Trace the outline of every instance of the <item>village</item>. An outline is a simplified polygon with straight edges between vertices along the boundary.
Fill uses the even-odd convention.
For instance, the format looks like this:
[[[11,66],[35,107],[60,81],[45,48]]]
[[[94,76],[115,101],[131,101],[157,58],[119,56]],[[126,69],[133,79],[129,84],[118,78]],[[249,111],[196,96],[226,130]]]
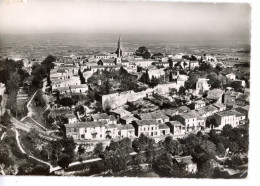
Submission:
[[[108,148],[113,144],[129,138],[133,143],[145,137],[151,138],[157,144],[171,140],[187,139],[191,135],[213,136],[212,131],[221,134],[229,128],[241,128],[241,130],[248,128],[249,122],[249,72],[246,64],[232,66],[225,61],[230,60],[239,60],[237,56],[228,57],[205,53],[199,54],[178,53],[176,54],[152,53],[144,46],[138,48],[135,52],[129,51],[124,51],[120,35],[114,54],[106,52],[81,56],[75,55],[55,57],[49,56],[41,62],[24,60],[15,63],[20,79],[11,74],[9,83],[1,83],[1,115],[6,118],[11,117],[12,125],[23,132],[19,133],[29,132],[30,138],[39,142],[32,142],[41,153],[37,158],[45,156],[46,161],[50,160],[48,152],[46,157],[47,140],[55,141],[62,139],[71,139],[75,145],[73,151],[96,153],[97,147]],[[183,153],[173,153],[177,162],[187,161],[191,162],[195,159],[188,153],[181,155]],[[221,161],[228,157],[228,153],[234,153],[232,143],[222,147],[222,156],[217,156]],[[197,164],[189,163],[186,169],[190,173],[197,173]],[[67,169],[72,160],[70,158],[64,165]],[[55,160],[55,164],[62,168],[63,164]],[[10,81],[16,82],[20,81],[19,85],[14,86]],[[12,95],[11,90],[17,93]]]
[[[133,82],[146,75],[146,80],[142,84],[155,81],[156,85],[147,87],[138,82],[136,86],[144,88],[140,90],[115,91],[112,93],[99,95],[102,103],[102,111],[97,113],[91,114],[91,108],[82,104],[84,112],[74,114],[72,112],[65,115],[68,121],[65,125],[66,129],[66,135],[80,141],[113,139],[128,137],[132,138],[139,137],[141,133],[151,137],[173,136],[184,135],[191,132],[208,131],[212,128],[220,131],[227,123],[234,127],[239,127],[245,125],[248,121],[249,89],[244,80],[238,79],[234,73],[227,73],[230,67],[226,67],[222,62],[217,60],[214,56],[204,56],[184,55],[186,56],[176,55],[171,58],[155,55],[154,59],[142,59],[133,55],[131,52],[123,52],[121,48],[121,40],[119,37],[117,54],[108,54],[102,53],[95,56],[97,62],[76,63],[75,57],[62,59],[54,62],[55,66],[50,72],[50,77],[51,85],[47,86],[47,78],[43,84],[43,93],[50,89],[53,94],[59,94],[60,97],[71,97],[72,94],[87,94],[89,90],[95,90],[98,85],[109,83],[106,88],[110,89],[114,88],[112,84],[114,78],[100,79],[98,75],[93,83],[93,79],[88,85],[88,78],[93,74],[111,74],[115,71],[124,70],[129,76],[133,78]],[[219,75],[226,82],[225,89],[217,77],[199,77],[192,79],[192,73],[201,67],[207,65],[213,68],[223,68]],[[81,84],[80,78],[78,72],[80,71],[85,80],[85,84]],[[143,106],[135,110],[128,107],[134,107],[141,101]],[[191,87],[183,89],[188,83],[192,83]],[[174,67],[179,70],[168,70]],[[156,80],[163,79],[162,83]],[[130,60],[133,57],[138,59]],[[219,82],[220,86],[216,85]]]

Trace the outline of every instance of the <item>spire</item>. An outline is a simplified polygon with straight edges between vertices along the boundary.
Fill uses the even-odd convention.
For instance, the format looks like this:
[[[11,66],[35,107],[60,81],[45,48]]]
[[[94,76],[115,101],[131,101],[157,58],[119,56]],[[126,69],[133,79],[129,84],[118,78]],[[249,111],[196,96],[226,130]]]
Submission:
[[[122,50],[121,49],[121,35],[119,35],[118,46],[118,57],[121,57],[121,54],[120,54]]]

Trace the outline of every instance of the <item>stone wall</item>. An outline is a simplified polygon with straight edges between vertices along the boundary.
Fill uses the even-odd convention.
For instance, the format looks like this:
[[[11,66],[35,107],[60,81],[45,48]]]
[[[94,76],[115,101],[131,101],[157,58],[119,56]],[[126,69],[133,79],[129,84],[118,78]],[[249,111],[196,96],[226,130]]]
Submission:
[[[168,84],[160,84],[153,88],[149,88],[145,90],[140,92],[128,91],[123,92],[119,93],[116,93],[105,95],[102,96],[102,106],[104,109],[108,107],[112,108],[113,109],[120,106],[124,105],[127,101],[132,102],[145,97],[152,94],[153,93],[164,94],[168,93],[171,88],[175,88],[178,90],[180,86],[175,83],[170,83]]]

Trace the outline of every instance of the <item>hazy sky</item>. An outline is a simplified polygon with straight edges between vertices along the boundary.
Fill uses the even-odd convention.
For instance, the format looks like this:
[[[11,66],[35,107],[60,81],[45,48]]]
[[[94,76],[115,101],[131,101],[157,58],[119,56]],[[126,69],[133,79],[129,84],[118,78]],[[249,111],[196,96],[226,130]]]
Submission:
[[[250,19],[251,9],[248,4],[210,4],[194,3],[150,2],[116,2],[67,0],[63,1],[59,0],[27,0],[27,3],[5,3],[4,0],[0,0],[0,33],[24,34],[42,33],[117,33],[159,34],[191,35],[201,37],[217,37],[223,35],[227,37],[248,37],[250,34]],[[19,2],[22,0],[15,0]]]

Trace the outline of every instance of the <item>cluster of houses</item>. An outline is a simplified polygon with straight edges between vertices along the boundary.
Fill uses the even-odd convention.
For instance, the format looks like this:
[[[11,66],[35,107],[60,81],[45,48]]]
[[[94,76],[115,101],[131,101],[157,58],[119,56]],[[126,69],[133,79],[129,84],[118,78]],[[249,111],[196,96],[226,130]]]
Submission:
[[[217,98],[214,103],[211,103],[206,97],[205,100],[197,100],[186,106],[181,106],[174,109],[164,109],[146,113],[140,113],[134,114],[126,110],[122,107],[120,107],[110,111],[109,114],[101,113],[91,115],[91,121],[79,122],[76,116],[72,114],[66,115],[68,119],[68,124],[65,124],[66,130],[66,134],[68,137],[72,137],[77,140],[102,140],[114,138],[115,139],[126,137],[132,138],[139,137],[142,133],[151,137],[161,137],[170,135],[173,136],[184,135],[188,133],[195,133],[199,131],[204,131],[207,129],[213,128],[221,130],[227,123],[233,127],[243,126],[248,120],[248,114],[249,108],[248,104],[244,105],[234,105],[232,108],[222,102],[225,98],[225,92],[218,92],[221,99],[219,103]]]
[[[51,83],[49,85],[47,78],[44,80],[43,85],[43,91],[45,92],[49,91],[54,92],[52,93],[59,92],[60,94],[75,93],[87,93],[88,89],[88,85],[86,84],[81,84],[80,76],[79,75],[79,70],[82,70],[79,61],[78,63],[76,62],[70,58],[64,58],[57,61],[54,63],[55,65],[54,69],[51,69],[49,77]]]

